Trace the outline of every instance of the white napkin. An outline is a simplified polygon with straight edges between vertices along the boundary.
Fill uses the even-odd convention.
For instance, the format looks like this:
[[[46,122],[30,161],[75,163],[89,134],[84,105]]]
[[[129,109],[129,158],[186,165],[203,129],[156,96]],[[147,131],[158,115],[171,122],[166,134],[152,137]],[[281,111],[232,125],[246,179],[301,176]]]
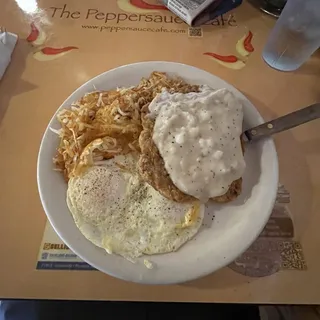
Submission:
[[[15,34],[7,32],[0,32],[0,81],[5,71],[11,60],[11,55],[16,44],[18,38]]]

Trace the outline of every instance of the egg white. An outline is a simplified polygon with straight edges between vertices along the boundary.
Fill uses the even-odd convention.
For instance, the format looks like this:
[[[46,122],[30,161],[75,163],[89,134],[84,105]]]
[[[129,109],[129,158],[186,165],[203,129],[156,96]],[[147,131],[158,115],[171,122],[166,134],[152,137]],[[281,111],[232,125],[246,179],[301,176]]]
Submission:
[[[131,261],[144,254],[156,254],[172,252],[177,250],[197,233],[202,223],[204,208],[200,203],[182,204],[171,201],[162,196],[150,186],[140,180],[134,169],[132,159],[123,157],[107,161],[105,165],[92,167],[81,177],[69,179],[67,195],[67,204],[77,226],[84,236],[94,244],[104,249],[109,253],[116,253]]]

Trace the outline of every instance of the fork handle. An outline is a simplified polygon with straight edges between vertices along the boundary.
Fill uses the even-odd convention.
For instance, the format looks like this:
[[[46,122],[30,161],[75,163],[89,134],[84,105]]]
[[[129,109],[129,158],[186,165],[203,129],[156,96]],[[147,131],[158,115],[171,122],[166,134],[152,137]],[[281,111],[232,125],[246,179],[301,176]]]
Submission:
[[[307,107],[288,114],[250,129],[244,132],[247,137],[249,141],[258,139],[265,136],[269,136],[279,132],[285,131],[310,121],[320,118],[320,103],[317,103]]]

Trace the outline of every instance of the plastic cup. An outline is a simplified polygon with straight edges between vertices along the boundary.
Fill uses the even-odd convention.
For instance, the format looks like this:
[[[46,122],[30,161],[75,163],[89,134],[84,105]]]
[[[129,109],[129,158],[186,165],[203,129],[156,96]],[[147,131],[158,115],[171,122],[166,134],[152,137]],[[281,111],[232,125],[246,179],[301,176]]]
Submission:
[[[263,58],[267,64],[276,69],[283,71],[292,71],[298,69],[320,46],[320,0],[288,0],[273,30],[272,30],[262,54]]]

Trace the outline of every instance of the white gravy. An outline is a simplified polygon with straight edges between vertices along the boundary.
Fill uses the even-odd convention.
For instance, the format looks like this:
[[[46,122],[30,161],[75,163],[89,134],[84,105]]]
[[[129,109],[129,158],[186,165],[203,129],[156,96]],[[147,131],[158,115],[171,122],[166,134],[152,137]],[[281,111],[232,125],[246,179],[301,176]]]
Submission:
[[[166,169],[171,179],[178,189],[205,202],[210,198],[222,195],[226,193],[231,183],[243,175],[245,167],[245,163],[241,147],[240,136],[242,132],[243,112],[241,102],[227,89],[215,90],[207,86],[201,86],[200,92],[183,94],[179,93],[170,94],[166,90],[156,96],[149,106],[150,114],[149,116],[155,120],[153,139],[164,161]]]

